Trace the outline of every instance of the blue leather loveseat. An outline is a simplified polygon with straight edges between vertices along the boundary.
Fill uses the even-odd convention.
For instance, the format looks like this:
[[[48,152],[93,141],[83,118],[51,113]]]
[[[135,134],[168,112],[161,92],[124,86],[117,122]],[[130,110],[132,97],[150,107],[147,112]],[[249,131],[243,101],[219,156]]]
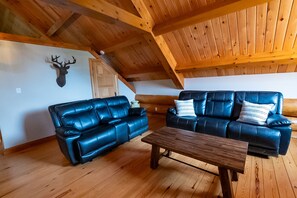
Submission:
[[[141,108],[130,108],[129,102],[125,96],[117,96],[103,99],[99,98],[60,104],[53,105],[48,108],[56,130],[56,135],[61,151],[70,162],[74,165],[78,163],[84,163],[91,160],[101,154],[139,135],[148,130],[148,120],[145,109]]]
[[[168,109],[166,120],[167,126],[213,135],[240,140],[249,142],[249,151],[254,153],[277,156],[279,154],[285,155],[289,146],[291,135],[290,121],[281,115],[282,109],[283,97],[281,93],[277,92],[251,91],[182,91],[179,95],[179,100],[183,100],[194,99],[194,110],[197,117],[178,117],[175,107]],[[260,104],[274,104],[272,109],[269,113],[265,126],[254,125],[237,121],[240,113],[243,101]]]

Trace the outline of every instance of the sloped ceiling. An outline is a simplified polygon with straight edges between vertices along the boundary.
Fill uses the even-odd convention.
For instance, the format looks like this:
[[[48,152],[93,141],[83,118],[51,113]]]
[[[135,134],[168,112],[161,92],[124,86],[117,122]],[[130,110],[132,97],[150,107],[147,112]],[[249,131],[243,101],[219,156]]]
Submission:
[[[172,79],[177,87],[183,88],[183,78],[234,75],[297,72],[297,43],[296,39],[297,27],[297,0],[273,0],[269,1],[259,0],[195,0],[191,1],[179,0],[84,0],[0,0],[0,32],[26,36],[35,38],[74,44],[79,46],[90,47],[98,53],[105,52],[101,57],[121,75],[128,81]]]

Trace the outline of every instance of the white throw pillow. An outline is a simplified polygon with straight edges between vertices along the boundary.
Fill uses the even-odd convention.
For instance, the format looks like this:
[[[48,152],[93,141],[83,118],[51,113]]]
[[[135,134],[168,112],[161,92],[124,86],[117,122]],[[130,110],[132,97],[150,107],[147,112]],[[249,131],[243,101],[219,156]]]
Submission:
[[[274,104],[258,104],[252,103],[245,101],[243,101],[241,110],[239,118],[236,120],[238,121],[246,123],[261,125],[266,125],[266,121],[270,111],[273,108]]]
[[[191,100],[174,100],[176,106],[177,112],[177,116],[193,116],[197,117],[196,116],[194,109],[194,106],[193,99],[189,99]]]

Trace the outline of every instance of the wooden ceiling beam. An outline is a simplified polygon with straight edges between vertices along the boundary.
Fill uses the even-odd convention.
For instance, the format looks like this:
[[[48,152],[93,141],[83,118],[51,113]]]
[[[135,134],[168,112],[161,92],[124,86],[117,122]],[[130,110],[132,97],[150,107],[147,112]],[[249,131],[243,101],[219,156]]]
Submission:
[[[81,15],[77,14],[73,13],[75,12],[71,12],[57,20],[49,29],[46,33],[46,35],[50,37],[52,36],[64,26],[65,24],[73,19],[75,19],[79,17]]]
[[[146,21],[139,17],[131,13],[112,4],[104,0],[42,0],[42,1],[59,6],[66,8],[74,12],[91,17],[92,17],[105,22],[110,23],[122,22],[136,28],[147,32],[151,32],[152,28]]]
[[[169,77],[173,82],[177,88],[182,89],[184,88],[184,79],[183,74],[178,74],[175,70],[177,63],[168,46],[165,40],[162,35],[158,36],[154,36],[152,32],[149,32],[151,33],[144,36],[144,37],[152,49],[155,54],[161,62],[164,69]],[[144,0],[132,0],[132,2],[139,13],[141,17],[147,21],[151,27],[155,24],[153,19],[143,1]]]
[[[230,13],[238,11],[264,3],[271,1],[272,0],[229,0],[225,1],[221,1],[218,3],[212,4],[208,6],[204,7],[203,7],[185,15],[180,16],[172,19],[160,24],[155,25],[153,28],[153,32],[155,36],[161,35],[178,29],[199,23],[205,21],[218,17],[226,15]]]
[[[205,69],[217,68],[221,68],[233,66],[238,66],[251,63],[253,64],[256,63],[269,63],[276,64],[274,63],[283,64],[297,64],[297,51],[294,51],[290,52],[280,52],[260,53],[252,55],[244,55],[233,57],[222,58],[214,60],[197,62],[197,63],[190,65],[184,65],[176,67],[176,71],[179,72],[194,72],[198,70]]]

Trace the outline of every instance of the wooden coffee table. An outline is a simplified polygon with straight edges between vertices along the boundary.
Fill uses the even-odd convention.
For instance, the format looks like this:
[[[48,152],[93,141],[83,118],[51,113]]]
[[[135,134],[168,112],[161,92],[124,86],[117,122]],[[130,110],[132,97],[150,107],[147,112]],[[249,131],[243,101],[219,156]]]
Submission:
[[[223,195],[225,197],[234,197],[232,186],[231,179],[237,181],[237,172],[244,173],[244,169],[248,146],[248,142],[239,141],[205,134],[183,130],[181,129],[167,127],[163,127],[143,138],[141,140],[152,145],[151,156],[151,161],[150,165],[152,169],[156,169],[158,167],[158,163],[160,156],[160,148],[163,148],[169,151],[171,151],[196,159],[213,165],[218,166],[219,174]]]

